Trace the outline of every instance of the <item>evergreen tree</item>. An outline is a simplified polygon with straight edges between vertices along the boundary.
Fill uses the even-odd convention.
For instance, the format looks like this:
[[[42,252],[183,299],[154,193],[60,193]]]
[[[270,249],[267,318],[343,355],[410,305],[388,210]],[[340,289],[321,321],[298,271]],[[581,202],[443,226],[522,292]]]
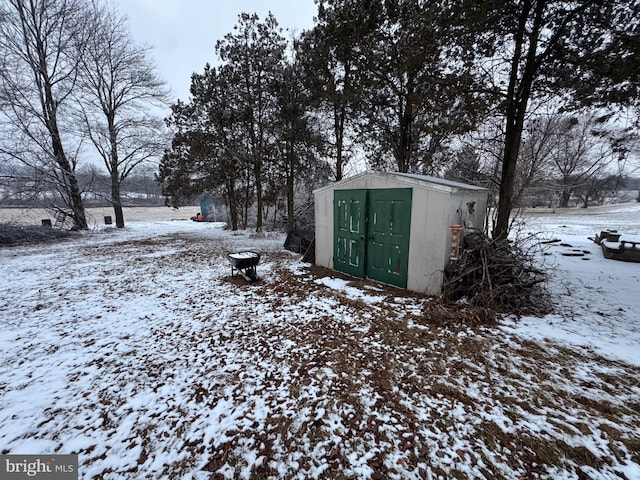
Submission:
[[[239,16],[239,22],[234,28],[235,32],[227,35],[217,43],[216,50],[220,58],[233,77],[237,88],[231,93],[239,129],[243,132],[247,142],[247,153],[252,165],[255,188],[257,210],[256,231],[261,232],[263,228],[263,184],[266,162],[272,161],[275,150],[272,124],[277,107],[274,93],[275,84],[281,79],[286,41],[281,34],[275,17],[271,14],[261,23],[258,16],[244,13]]]
[[[361,132],[370,146],[372,165],[376,168],[428,174],[437,173],[445,161],[449,141],[455,136],[473,130],[483,109],[472,89],[472,77],[465,71],[463,63],[451,56],[447,42],[450,19],[442,17],[442,1],[422,2],[418,0],[388,0],[369,10],[368,14],[375,17],[376,28],[371,30],[364,42],[369,50],[362,65],[364,108]]]
[[[278,170],[284,174],[286,186],[286,199],[287,231],[291,231],[295,226],[295,207],[294,203],[296,182],[303,182],[309,179],[308,173],[314,172],[314,158],[319,146],[319,137],[313,130],[309,120],[310,100],[310,95],[303,82],[301,72],[302,67],[299,61],[299,51],[293,50],[293,56],[284,67],[280,81],[276,83],[277,114],[275,118],[274,133],[276,139],[276,146],[280,163]]]
[[[363,56],[366,52],[363,46],[364,39],[375,25],[368,21],[372,17],[366,12],[370,2],[352,1],[325,1],[319,2],[317,21],[313,29],[303,34],[300,43],[304,79],[312,95],[312,100],[320,121],[326,124],[324,140],[328,146],[327,153],[331,159],[334,181],[340,181],[350,160],[350,145],[354,141],[357,123],[360,117],[362,80],[360,67],[364,61]]]
[[[423,173],[438,173],[446,159],[451,140],[457,136],[473,129],[484,112],[483,100],[473,88],[473,76],[469,74],[463,61],[454,58],[449,46],[449,18],[442,16],[442,6],[448,2],[409,0],[370,0],[365,2],[350,0],[325,0],[319,3],[318,25],[305,38],[313,46],[312,63],[316,67],[320,105],[332,112],[337,178],[342,175],[344,138],[351,128],[368,154],[368,164],[376,169]]]
[[[222,67],[216,69],[207,65],[203,73],[192,75],[191,95],[190,102],[186,104],[180,101],[172,106],[172,114],[167,120],[168,125],[175,131],[171,148],[167,150],[161,162],[158,180],[164,184],[164,192],[169,198],[170,204],[176,207],[191,201],[194,196],[205,192],[220,191],[225,198],[229,209],[231,228],[236,231],[242,222],[246,225],[246,207],[243,214],[243,207],[248,205],[249,188],[242,189],[248,180],[246,174],[249,164],[244,133],[239,127],[238,111],[234,103],[235,77],[229,69]]]

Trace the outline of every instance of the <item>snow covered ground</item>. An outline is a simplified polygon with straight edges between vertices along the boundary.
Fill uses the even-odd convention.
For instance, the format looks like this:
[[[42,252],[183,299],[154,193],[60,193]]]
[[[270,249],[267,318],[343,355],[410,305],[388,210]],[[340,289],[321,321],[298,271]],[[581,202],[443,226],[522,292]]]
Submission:
[[[525,229],[562,240],[548,247],[542,259],[553,268],[551,284],[557,311],[543,318],[507,319],[495,328],[436,327],[430,299],[373,283],[357,281],[299,262],[299,256],[283,250],[284,236],[226,232],[217,225],[167,220],[130,222],[124,230],[100,228],[59,244],[3,248],[0,268],[0,453],[78,453],[81,479],[338,478],[474,478],[640,479],[640,265],[604,260],[598,246],[586,239],[604,228],[616,228],[625,235],[640,237],[640,203],[594,209],[529,213]],[[261,252],[258,283],[248,285],[241,277],[232,277],[226,254],[245,250]]]
[[[640,365],[640,264],[615,261],[604,259],[600,248],[588,239],[603,230],[617,230],[621,235],[621,239],[640,241],[640,203],[567,210],[558,214],[546,212],[540,213],[533,211],[527,213],[524,229],[529,232],[541,233],[550,239],[559,239],[563,241],[549,248],[548,253],[552,254],[547,263],[556,273],[551,276],[550,287],[554,292],[558,312],[542,319],[522,319],[515,324],[508,324],[523,336],[535,338],[549,338],[570,344],[579,345],[599,353]],[[580,256],[568,256],[580,252],[590,252]]]

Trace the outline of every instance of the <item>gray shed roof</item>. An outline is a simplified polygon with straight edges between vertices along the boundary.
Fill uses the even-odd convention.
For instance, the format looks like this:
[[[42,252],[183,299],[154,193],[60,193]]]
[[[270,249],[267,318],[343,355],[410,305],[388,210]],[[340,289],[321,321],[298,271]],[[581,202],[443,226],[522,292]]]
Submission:
[[[486,191],[486,188],[464,183],[447,180],[431,176],[396,172],[387,172],[365,171],[332,184],[320,188],[314,191],[316,192],[328,189],[338,187],[345,183],[348,183],[360,177],[365,176],[389,177],[401,182],[428,187],[433,186],[445,187],[445,190],[463,190]]]

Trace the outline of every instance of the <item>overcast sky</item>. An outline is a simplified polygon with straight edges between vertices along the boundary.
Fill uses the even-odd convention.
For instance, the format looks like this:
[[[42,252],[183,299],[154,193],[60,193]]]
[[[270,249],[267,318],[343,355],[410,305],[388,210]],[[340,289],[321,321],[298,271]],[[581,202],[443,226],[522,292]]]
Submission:
[[[217,62],[214,50],[215,42],[234,29],[240,12],[257,13],[262,21],[271,10],[283,29],[293,30],[298,33],[313,26],[313,18],[317,10],[313,0],[116,0],[120,12],[128,17],[130,29],[136,41],[149,44],[153,47],[152,53],[160,75],[167,81],[172,90],[174,99],[188,100],[191,73],[201,72],[207,62],[213,64]]]

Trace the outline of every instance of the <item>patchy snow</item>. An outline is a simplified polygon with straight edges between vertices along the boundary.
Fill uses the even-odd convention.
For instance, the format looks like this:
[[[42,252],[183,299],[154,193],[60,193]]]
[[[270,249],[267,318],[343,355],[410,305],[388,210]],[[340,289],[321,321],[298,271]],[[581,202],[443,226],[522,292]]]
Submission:
[[[371,295],[367,289],[353,287],[349,285],[349,281],[344,279],[329,277],[323,277],[314,281],[314,283],[325,286],[331,289],[334,289],[352,299],[359,299],[364,301],[373,303],[382,301],[387,297],[380,295]]]
[[[347,281],[343,276],[310,267],[282,248],[284,235],[228,232],[213,224],[168,220],[129,222],[125,229],[100,227],[58,244],[5,248],[0,259],[0,453],[78,453],[80,479],[170,478],[175,479],[244,478],[519,478],[590,479],[640,478],[640,265],[603,259],[598,246],[586,239],[603,229],[617,229],[625,235],[640,237],[640,203],[602,208],[529,214],[524,230],[559,239],[540,258],[553,268],[549,287],[554,293],[556,312],[543,318],[508,319],[495,328],[435,327],[425,317],[432,300],[373,283]],[[258,281],[251,284],[230,275],[229,253],[259,251]]]

